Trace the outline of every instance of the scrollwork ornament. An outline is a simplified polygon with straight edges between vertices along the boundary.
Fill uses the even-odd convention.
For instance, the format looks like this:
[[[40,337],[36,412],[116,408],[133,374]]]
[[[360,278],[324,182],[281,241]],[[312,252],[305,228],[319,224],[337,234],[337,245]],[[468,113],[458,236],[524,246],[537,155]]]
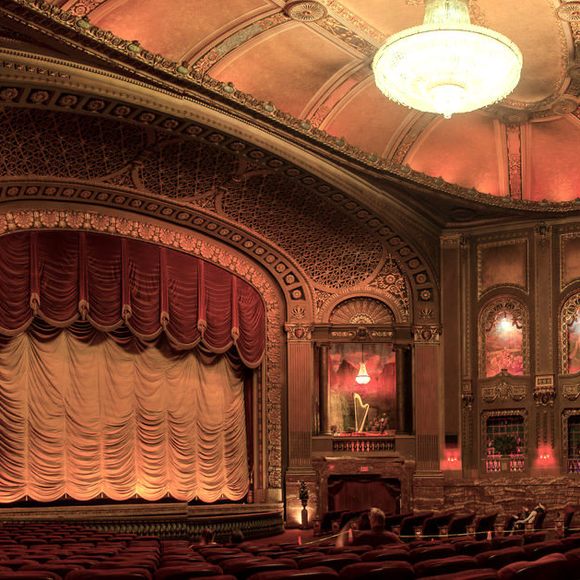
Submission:
[[[556,397],[556,393],[553,375],[546,375],[544,376],[537,376],[535,383],[533,397],[537,406],[553,406]]]
[[[510,375],[506,372],[502,372],[498,377],[498,380],[488,385],[482,386],[481,391],[481,397],[484,402],[488,403],[512,401],[517,402],[524,400],[527,395],[527,389],[525,385],[513,383],[510,379]]]
[[[287,334],[288,341],[293,342],[309,342],[312,338],[312,333],[313,327],[308,324],[302,324],[286,323],[284,327]]]
[[[414,338],[415,343],[438,345],[440,341],[441,329],[438,325],[422,325],[420,326],[415,326],[413,330]]]

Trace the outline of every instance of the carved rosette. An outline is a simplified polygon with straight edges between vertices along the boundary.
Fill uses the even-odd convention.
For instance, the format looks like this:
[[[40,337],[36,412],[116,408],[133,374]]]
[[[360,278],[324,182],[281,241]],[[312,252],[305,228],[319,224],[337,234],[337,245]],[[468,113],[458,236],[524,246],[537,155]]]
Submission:
[[[312,334],[313,326],[308,324],[301,324],[287,323],[283,326],[287,334],[287,338],[289,342],[309,342],[312,338]]]
[[[266,305],[266,331],[267,335],[265,361],[266,377],[265,401],[261,412],[266,414],[266,426],[268,487],[278,489],[282,487],[281,381],[280,370],[282,346],[280,329],[283,308],[277,293],[266,276],[249,260],[190,232],[185,233],[178,228],[157,225],[124,217],[109,215],[99,212],[64,210],[30,210],[8,211],[0,211],[0,236],[15,231],[37,229],[65,229],[102,232],[151,242],[194,255],[232,272],[249,282],[261,295]]]
[[[563,398],[570,401],[576,401],[580,396],[580,382],[576,383],[568,384],[563,385],[561,390]]]
[[[560,370],[561,374],[569,374],[569,352],[570,348],[569,341],[569,327],[577,320],[580,315],[580,292],[577,292],[568,298],[564,303],[561,311],[560,322]]]
[[[366,297],[359,297],[345,300],[336,306],[333,310],[330,316],[329,322],[333,324],[376,325],[392,325],[394,322],[394,315],[388,306],[377,299]]]
[[[525,385],[515,383],[510,380],[510,376],[507,372],[503,372],[498,375],[496,382],[481,387],[481,398],[485,403],[489,403],[511,401],[519,402],[525,399],[527,395],[527,389]]]
[[[537,406],[553,406],[556,398],[556,393],[553,375],[545,375],[541,376],[536,376],[533,397]]]
[[[426,344],[438,345],[440,341],[441,332],[441,328],[436,325],[422,325],[420,326],[415,326],[413,330],[414,340],[415,343]]]

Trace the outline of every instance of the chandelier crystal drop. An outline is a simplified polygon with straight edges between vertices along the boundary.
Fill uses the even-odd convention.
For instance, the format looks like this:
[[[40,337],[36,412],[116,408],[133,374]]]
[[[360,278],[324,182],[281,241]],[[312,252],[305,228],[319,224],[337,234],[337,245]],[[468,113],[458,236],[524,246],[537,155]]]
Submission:
[[[452,114],[474,111],[501,100],[511,93],[519,82],[523,59],[519,48],[505,36],[487,28],[471,24],[467,0],[425,0],[425,16],[423,24],[402,31],[390,37],[374,56],[373,69],[377,86],[391,100],[419,111],[440,114],[449,119]]]
[[[371,380],[371,378],[368,373],[366,368],[366,364],[363,362],[361,362],[359,368],[358,374],[355,378],[356,383],[360,385],[364,385],[368,384]]]

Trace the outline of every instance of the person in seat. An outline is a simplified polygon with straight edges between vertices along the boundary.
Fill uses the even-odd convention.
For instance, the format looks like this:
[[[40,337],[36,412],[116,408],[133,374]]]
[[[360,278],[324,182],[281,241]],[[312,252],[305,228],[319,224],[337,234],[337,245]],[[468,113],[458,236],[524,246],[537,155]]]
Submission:
[[[385,515],[383,511],[378,508],[370,508],[369,515],[370,530],[359,530],[356,525],[353,526],[350,522],[345,526],[338,537],[336,545],[340,547],[348,545],[366,545],[376,547],[388,544],[398,544],[402,543],[398,536],[394,533],[385,531]]]

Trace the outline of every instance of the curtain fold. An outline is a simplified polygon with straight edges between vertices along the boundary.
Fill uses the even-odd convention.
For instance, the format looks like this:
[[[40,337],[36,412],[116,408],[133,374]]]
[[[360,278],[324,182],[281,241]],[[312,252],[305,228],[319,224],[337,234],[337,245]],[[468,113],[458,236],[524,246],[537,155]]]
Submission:
[[[77,500],[90,500],[102,494],[114,500],[125,500],[136,496],[149,500],[157,500],[168,494],[176,499],[214,502],[220,499],[241,500],[248,491],[248,466],[245,421],[243,367],[234,356],[213,354],[202,350],[177,352],[162,338],[153,345],[144,345],[123,326],[108,335],[95,329],[88,322],[78,322],[63,330],[36,320],[25,333],[0,340],[0,502],[14,502],[27,496],[37,501],[54,501],[66,494]],[[158,265],[150,265],[140,281],[159,279]]]
[[[65,327],[77,320],[89,320],[95,328],[107,333],[126,325],[141,341],[152,341],[164,331],[175,349],[188,350],[201,343],[214,353],[223,353],[235,345],[245,365],[253,369],[261,363],[265,346],[265,309],[259,293],[247,283],[225,270],[192,256],[143,242],[98,233],[50,231],[20,232],[3,236],[0,257],[0,333],[9,336],[20,334],[37,316],[57,327]]]

